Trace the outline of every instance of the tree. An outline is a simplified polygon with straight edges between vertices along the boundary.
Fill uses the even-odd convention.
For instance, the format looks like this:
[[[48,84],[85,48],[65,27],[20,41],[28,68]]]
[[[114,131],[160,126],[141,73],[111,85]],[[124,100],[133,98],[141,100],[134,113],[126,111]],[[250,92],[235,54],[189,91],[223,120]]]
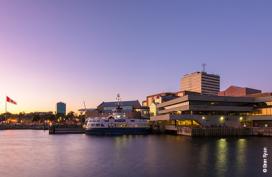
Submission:
[[[74,119],[75,117],[75,113],[72,111],[70,111],[66,116],[67,119],[70,120]]]

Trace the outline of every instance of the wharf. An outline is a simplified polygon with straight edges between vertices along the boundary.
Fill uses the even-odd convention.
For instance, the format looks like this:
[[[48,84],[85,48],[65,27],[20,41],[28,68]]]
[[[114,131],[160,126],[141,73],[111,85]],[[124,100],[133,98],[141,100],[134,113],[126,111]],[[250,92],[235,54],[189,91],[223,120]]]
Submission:
[[[78,126],[70,127],[63,127],[55,126],[51,126],[49,129],[49,134],[84,134],[85,132],[85,131],[82,127]]]
[[[177,132],[178,135],[183,135],[196,137],[197,136],[218,136],[222,137],[231,136],[252,136],[252,129],[250,128],[231,128],[227,127],[217,128],[200,128],[182,127],[178,127]]]
[[[272,136],[272,127],[254,127],[253,129],[252,127],[252,132],[254,136]]]
[[[237,128],[225,127],[207,128],[187,127],[177,127],[176,135],[182,135],[195,137],[214,136],[224,137],[231,136],[272,136],[272,127],[268,127],[266,128],[262,127],[244,128]]]

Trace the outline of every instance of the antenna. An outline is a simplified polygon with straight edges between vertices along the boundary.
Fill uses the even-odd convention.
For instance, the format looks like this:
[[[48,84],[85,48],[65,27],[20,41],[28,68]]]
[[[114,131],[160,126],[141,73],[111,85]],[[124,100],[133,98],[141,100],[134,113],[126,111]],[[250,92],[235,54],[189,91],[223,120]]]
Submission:
[[[207,67],[206,63],[203,63],[202,66],[202,72],[206,72],[206,65]]]
[[[121,98],[119,93],[118,93],[116,98],[118,106],[120,106],[120,104]]]

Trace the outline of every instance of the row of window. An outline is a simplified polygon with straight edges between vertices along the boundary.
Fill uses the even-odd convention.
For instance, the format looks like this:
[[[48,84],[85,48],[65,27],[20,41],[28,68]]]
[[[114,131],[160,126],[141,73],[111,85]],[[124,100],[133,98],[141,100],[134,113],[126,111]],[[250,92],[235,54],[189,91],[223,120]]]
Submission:
[[[176,108],[181,106],[185,106],[189,105],[189,102],[184,102],[177,104],[165,107],[165,109],[169,109]]]
[[[257,111],[251,114],[252,115],[272,115],[272,108],[263,108],[261,109],[260,109]]]
[[[102,127],[104,127],[104,124],[91,124],[91,126]]]

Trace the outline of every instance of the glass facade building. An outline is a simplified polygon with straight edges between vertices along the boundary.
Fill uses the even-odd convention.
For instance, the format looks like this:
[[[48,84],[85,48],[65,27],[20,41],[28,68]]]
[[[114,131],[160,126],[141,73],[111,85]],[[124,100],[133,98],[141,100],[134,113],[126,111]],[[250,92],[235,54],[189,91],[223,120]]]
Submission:
[[[56,106],[56,112],[57,114],[61,114],[66,115],[66,104],[62,102],[58,102]]]

